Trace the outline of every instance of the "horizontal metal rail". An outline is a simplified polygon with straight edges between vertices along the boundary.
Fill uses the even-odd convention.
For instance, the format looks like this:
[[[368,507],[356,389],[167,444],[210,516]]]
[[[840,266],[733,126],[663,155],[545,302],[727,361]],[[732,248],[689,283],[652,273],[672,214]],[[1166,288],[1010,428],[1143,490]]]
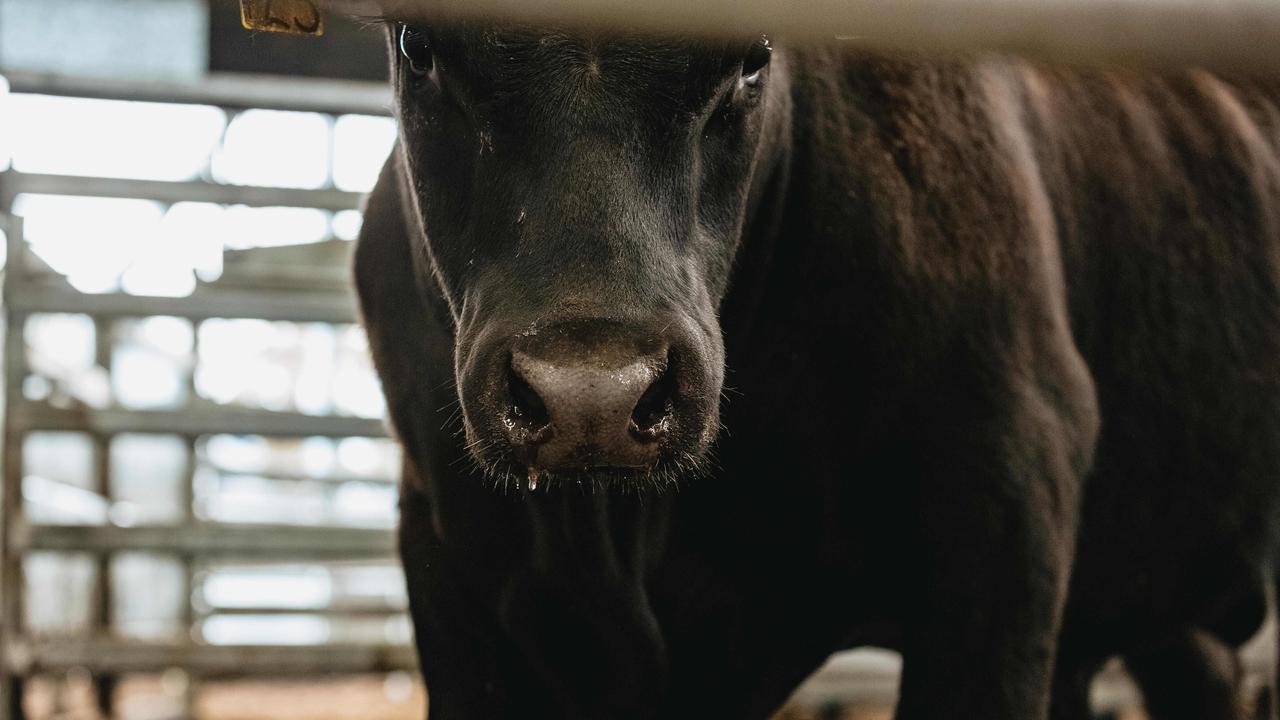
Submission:
[[[396,543],[394,533],[389,530],[360,528],[267,524],[229,524],[197,523],[185,526],[35,525],[21,522],[9,529],[11,542],[18,552],[49,551],[100,554],[134,551],[252,561],[268,558],[275,561],[327,560],[394,560]]]
[[[41,284],[30,282],[10,299],[12,311],[23,313],[79,313],[97,317],[142,317],[154,315],[173,316],[196,320],[215,318],[245,318],[300,322],[317,322],[339,324],[354,323],[357,319],[354,297],[350,291],[282,291],[235,289],[199,289],[190,296],[177,298],[137,296],[122,293],[84,294],[63,285]]]
[[[274,472],[269,469],[259,473],[247,473],[237,470],[232,470],[217,466],[212,463],[206,463],[206,466],[215,471],[224,479],[229,479],[250,476],[257,478],[265,478],[272,481],[291,483],[307,482],[328,485],[340,485],[350,483],[359,483],[377,485],[385,485],[397,482],[396,478],[384,476],[338,475],[310,475],[286,472]]]
[[[260,676],[287,677],[381,673],[416,668],[416,659],[412,647],[407,645],[328,644],[320,646],[220,646],[188,643],[163,644],[120,641],[100,639],[57,641],[9,642],[5,655],[11,672],[22,674],[83,668],[92,673],[124,674],[157,672],[177,666],[198,677],[229,677]]]
[[[153,200],[169,203],[186,202],[200,202],[258,207],[276,206],[314,208],[338,211],[359,208],[364,197],[363,193],[345,191],[332,188],[304,189],[233,185],[194,180],[176,182],[29,173],[10,170],[2,174],[5,196],[13,197],[20,193],[29,193]]]
[[[1051,1],[997,0],[620,0],[321,0],[334,10],[368,13],[371,4],[384,15],[429,23],[451,18],[481,19],[561,26],[621,26],[648,31],[719,36],[748,36],[761,31],[820,41],[838,38],[869,48],[943,53],[986,50],[1008,51],[1056,61],[1113,64],[1195,65],[1222,71],[1280,74],[1280,3],[1270,0],[1057,0]]]
[[[201,611],[200,615],[204,617],[221,616],[300,615],[330,618],[388,618],[404,614],[408,608],[381,604],[368,603],[364,604],[335,604],[322,607],[296,608],[274,606],[217,608]]]
[[[261,109],[347,114],[388,115],[392,96],[387,83],[241,74],[211,74],[199,82],[134,81],[104,78],[87,78],[23,71],[3,72],[12,92],[102,99],[168,103],[210,105],[234,110]]]
[[[216,289],[249,288],[268,293],[276,291],[293,293],[311,291],[323,291],[342,297],[351,297],[351,270],[348,262],[334,263],[324,263],[307,258],[304,262],[292,265],[271,261],[267,267],[248,265],[238,262],[235,254],[227,253],[224,257],[223,275],[213,284]],[[340,239],[344,243],[354,248],[354,243]],[[283,246],[293,248],[306,248],[302,246]],[[320,242],[335,242],[334,238]],[[350,300],[351,306],[354,307],[354,300]]]
[[[314,416],[297,413],[277,412],[210,404],[203,404],[181,410],[165,411],[134,411],[115,408],[104,409],[86,408],[70,410],[27,401],[19,401],[13,406],[8,425],[9,432],[58,431],[78,431],[110,435],[122,433],[145,433],[195,436],[216,434],[261,435],[281,437],[385,437],[387,433],[383,420],[340,416]]]

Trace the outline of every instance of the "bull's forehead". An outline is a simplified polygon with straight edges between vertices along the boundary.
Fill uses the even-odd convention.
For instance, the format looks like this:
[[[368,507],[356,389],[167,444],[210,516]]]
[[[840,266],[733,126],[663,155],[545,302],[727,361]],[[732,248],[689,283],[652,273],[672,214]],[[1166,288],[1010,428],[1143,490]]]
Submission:
[[[477,107],[497,112],[513,110],[555,112],[557,108],[609,112],[629,110],[662,117],[674,117],[699,112],[731,75],[748,42],[712,42],[676,37],[656,37],[617,32],[581,32],[502,26],[462,26],[430,29],[434,50],[445,73],[463,86],[451,88]]]

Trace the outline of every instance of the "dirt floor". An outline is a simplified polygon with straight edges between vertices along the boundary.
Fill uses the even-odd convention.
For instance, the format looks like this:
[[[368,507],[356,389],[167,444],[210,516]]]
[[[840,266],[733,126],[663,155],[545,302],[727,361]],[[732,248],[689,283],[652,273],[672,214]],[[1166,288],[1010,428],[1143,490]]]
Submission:
[[[211,682],[193,686],[182,672],[170,672],[165,675],[129,678],[119,685],[114,694],[115,716],[121,720],[168,720],[193,716],[202,720],[421,720],[425,715],[425,696],[421,684],[405,674],[302,681],[243,681]],[[27,715],[33,720],[101,720],[88,679],[73,674],[60,682],[42,678],[32,682],[26,698]]]
[[[772,720],[892,720],[892,708],[880,708],[852,707],[843,709],[821,710],[804,710],[800,709],[786,710],[775,716]],[[1145,716],[1140,711],[1123,712],[1115,716],[1113,720],[1145,720]]]
[[[164,675],[132,678],[121,683],[114,692],[115,716],[121,720],[174,720],[190,713],[201,720],[423,720],[426,698],[420,683],[404,673],[305,682],[259,681],[210,682],[193,687],[182,672],[171,672]],[[32,720],[101,720],[88,677],[74,673],[63,679],[40,678],[31,682],[26,704],[28,715]],[[892,720],[891,707],[805,708],[797,707],[782,711],[772,720]],[[1144,720],[1137,711],[1120,714],[1115,720]],[[195,691],[189,702],[187,690]]]

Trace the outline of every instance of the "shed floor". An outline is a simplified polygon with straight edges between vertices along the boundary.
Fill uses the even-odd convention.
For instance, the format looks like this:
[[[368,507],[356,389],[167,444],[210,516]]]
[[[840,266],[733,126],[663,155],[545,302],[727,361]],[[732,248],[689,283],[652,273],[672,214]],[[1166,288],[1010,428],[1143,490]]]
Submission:
[[[420,683],[401,673],[388,676],[368,676],[317,681],[273,681],[255,680],[208,682],[197,688],[193,710],[200,720],[423,720],[426,699]],[[161,676],[135,677],[122,682],[115,692],[116,716],[122,720],[174,720],[186,716],[186,678],[179,672]],[[65,679],[37,678],[30,685],[26,706],[30,720],[102,720],[102,715],[97,712],[88,678],[74,673]],[[861,705],[838,708],[791,707],[779,713],[773,720],[892,720],[892,707]],[[1134,710],[1120,713],[1115,720],[1145,720],[1141,712]]]

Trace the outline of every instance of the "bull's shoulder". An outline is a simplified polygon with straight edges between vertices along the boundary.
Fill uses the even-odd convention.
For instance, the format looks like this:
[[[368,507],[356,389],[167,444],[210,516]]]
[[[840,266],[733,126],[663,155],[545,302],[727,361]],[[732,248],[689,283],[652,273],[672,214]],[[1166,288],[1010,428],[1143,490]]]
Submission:
[[[856,336],[859,356],[840,360],[859,367],[847,376],[888,378],[883,387],[910,388],[920,403],[935,404],[948,387],[985,387],[1017,378],[1036,378],[1049,397],[1082,398],[1071,414],[1088,416],[1089,386],[1070,332],[1065,284],[1051,206],[1034,150],[1036,139],[1022,116],[1016,65],[999,60],[935,62],[911,57],[883,57],[840,48],[802,51],[796,63],[796,150],[786,244],[775,257],[777,285],[825,310],[821,318],[791,317],[791,326],[810,329],[821,322],[819,337]]]
[[[1199,189],[1207,173],[1236,172],[1256,179],[1258,173],[1275,173],[1280,146],[1280,84],[1221,77],[1199,70],[1157,73],[1120,70],[1086,70],[1023,66],[1019,72],[1026,122],[1035,130],[1041,162],[1059,168],[1078,184],[1087,180],[1119,195],[1127,186],[1129,199],[1141,201],[1144,191],[1182,192]]]
[[[377,278],[404,253],[398,252],[405,243],[407,232],[400,208],[400,200],[397,189],[398,179],[397,161],[394,152],[384,164],[374,188],[364,201],[362,224],[353,258],[353,279],[362,313],[377,312],[380,292]]]
[[[797,97],[800,158],[796,170],[797,197],[808,206],[800,216],[811,218],[804,252],[823,257],[823,265],[876,276],[889,286],[877,293],[883,298],[900,291],[904,299],[964,310],[1026,292],[1056,288],[1056,281],[1039,276],[1040,272],[1053,274],[1054,228],[1035,150],[1037,139],[1023,118],[1021,93],[1013,66],[1002,61],[931,62],[917,58],[869,55],[836,48],[805,58]]]
[[[446,346],[451,342],[451,318],[447,305],[422,261],[415,253],[420,245],[410,228],[409,205],[405,202],[403,192],[404,177],[398,153],[393,152],[386,162],[375,186],[366,200],[363,221],[353,258],[353,277],[362,316],[371,335],[381,335],[387,330],[401,331],[416,325]]]
[[[440,444],[440,407],[450,404],[453,342],[448,309],[433,286],[435,279],[418,272],[414,256],[414,239],[409,229],[401,188],[402,177],[396,152],[386,163],[377,183],[366,202],[364,220],[354,255],[353,270],[357,298],[369,345],[370,353],[383,387],[393,428],[405,444]]]
[[[361,309],[367,320],[377,323],[385,312],[395,310],[385,302],[408,290],[400,280],[412,277],[412,244],[401,191],[402,175],[398,153],[393,152],[385,162],[375,186],[366,199],[363,210],[363,221],[353,257],[353,277]]]

